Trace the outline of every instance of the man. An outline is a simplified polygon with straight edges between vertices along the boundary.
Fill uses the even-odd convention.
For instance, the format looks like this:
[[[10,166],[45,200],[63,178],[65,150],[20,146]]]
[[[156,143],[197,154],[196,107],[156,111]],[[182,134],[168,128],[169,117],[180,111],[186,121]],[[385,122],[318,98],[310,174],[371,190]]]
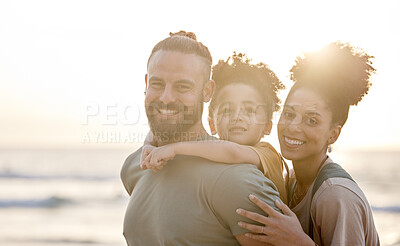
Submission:
[[[274,204],[279,195],[274,185],[253,165],[228,165],[190,156],[177,156],[159,172],[140,169],[141,148],[127,158],[121,171],[121,178],[126,189],[131,197],[126,211],[124,223],[124,235],[129,245],[259,245],[259,243],[245,236],[245,230],[236,224],[246,219],[235,212],[238,207],[260,213],[264,212],[248,199],[248,194],[255,194],[277,210]],[[153,143],[158,146],[176,142],[210,139],[202,124],[201,117],[204,103],[210,100],[214,90],[214,83],[210,78],[212,59],[207,47],[197,41],[193,33],[186,33],[182,31],[158,43],[153,49],[148,61],[147,74],[145,78],[146,86],[145,108],[151,131],[154,137]]]

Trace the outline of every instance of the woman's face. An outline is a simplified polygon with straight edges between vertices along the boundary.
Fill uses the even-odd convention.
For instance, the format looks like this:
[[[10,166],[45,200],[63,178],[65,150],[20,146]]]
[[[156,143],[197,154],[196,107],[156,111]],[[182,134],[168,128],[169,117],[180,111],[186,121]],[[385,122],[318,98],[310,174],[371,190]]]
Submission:
[[[301,88],[292,92],[288,97],[285,103],[278,125],[278,136],[282,155],[287,159],[294,161],[299,160],[317,160],[326,154],[327,146],[336,140],[340,132],[340,126],[331,127],[332,119],[332,114],[324,100],[317,94],[311,90],[305,88]]]

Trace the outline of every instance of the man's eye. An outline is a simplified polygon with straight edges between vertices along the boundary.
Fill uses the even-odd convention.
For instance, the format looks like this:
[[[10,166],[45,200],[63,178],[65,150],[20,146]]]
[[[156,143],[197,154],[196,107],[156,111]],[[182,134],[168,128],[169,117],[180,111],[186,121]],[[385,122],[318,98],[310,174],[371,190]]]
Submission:
[[[249,114],[254,114],[256,112],[255,108],[251,107],[246,107],[245,110],[246,113]]]
[[[178,91],[183,92],[184,91],[188,91],[192,88],[190,86],[182,84],[178,85],[177,85],[176,89],[177,87]]]
[[[164,87],[162,86],[164,86],[162,82],[151,82],[150,84],[150,88],[151,87],[155,89],[160,89]]]

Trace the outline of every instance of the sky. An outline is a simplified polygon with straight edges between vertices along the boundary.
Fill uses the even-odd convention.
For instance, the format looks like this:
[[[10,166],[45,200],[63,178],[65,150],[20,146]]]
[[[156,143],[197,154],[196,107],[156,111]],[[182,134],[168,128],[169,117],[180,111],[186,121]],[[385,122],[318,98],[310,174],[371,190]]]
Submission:
[[[399,80],[396,72],[400,66],[400,14],[400,4],[396,1],[199,1],[102,1],[96,0],[42,1],[1,0],[0,8],[0,148],[136,148],[144,140],[148,127],[143,105],[144,97],[144,78],[147,60],[154,45],[172,32],[183,30],[195,32],[199,41],[210,48],[214,63],[231,55],[233,51],[245,53],[254,61],[267,63],[289,89],[292,84],[288,75],[296,57],[307,51],[315,50],[331,42],[339,40],[361,48],[369,54],[375,56],[373,65],[378,71],[372,78],[373,85],[369,93],[357,107],[351,108],[349,118],[334,149],[365,149],[400,150],[399,106],[398,93],[400,89]],[[277,147],[276,125],[279,115],[275,116],[273,133],[265,139]],[[287,91],[280,93],[280,98],[284,101]],[[207,130],[209,124],[204,120]]]

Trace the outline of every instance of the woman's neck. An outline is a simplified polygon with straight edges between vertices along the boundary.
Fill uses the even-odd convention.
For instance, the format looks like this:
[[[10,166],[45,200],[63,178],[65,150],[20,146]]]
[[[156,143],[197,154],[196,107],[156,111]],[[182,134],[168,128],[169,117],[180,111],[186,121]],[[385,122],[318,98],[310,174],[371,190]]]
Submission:
[[[293,160],[292,162],[295,173],[297,185],[298,185],[303,188],[308,188],[312,183],[315,179],[321,167],[324,163],[328,157],[325,151],[324,153],[319,155],[300,160]]]

